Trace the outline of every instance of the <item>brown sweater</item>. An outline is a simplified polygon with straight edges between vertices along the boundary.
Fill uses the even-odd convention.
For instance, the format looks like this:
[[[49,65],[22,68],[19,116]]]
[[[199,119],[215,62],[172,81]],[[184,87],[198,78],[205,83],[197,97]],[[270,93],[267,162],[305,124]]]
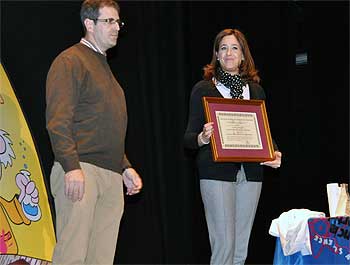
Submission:
[[[122,169],[130,165],[124,153],[124,147],[127,124],[127,113],[124,92],[114,77],[108,64],[105,56],[94,51],[80,42],[62,52],[53,62],[47,76],[46,91],[46,115],[47,127],[55,156],[55,160],[61,164],[65,172],[80,168],[79,161],[93,164],[100,167],[121,173]]]

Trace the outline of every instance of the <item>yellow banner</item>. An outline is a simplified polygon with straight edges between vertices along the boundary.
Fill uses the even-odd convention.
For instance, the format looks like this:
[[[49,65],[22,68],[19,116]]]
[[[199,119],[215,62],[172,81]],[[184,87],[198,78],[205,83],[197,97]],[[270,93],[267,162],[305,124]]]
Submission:
[[[53,250],[55,243],[55,237],[50,209],[42,171],[37,152],[29,129],[17,99],[2,65],[0,63],[0,181],[0,264],[8,264],[3,261],[15,262],[15,257],[23,256],[27,257],[27,262],[36,259],[46,261],[51,261]]]

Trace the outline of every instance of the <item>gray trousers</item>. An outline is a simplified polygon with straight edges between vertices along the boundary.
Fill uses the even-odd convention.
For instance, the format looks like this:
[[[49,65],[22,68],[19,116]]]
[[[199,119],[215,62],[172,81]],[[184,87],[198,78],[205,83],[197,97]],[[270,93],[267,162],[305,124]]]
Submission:
[[[245,260],[247,256],[249,239],[262,187],[262,182],[247,182],[243,168],[238,173],[236,182],[232,182],[215,180],[210,180],[204,179],[200,180],[200,187],[209,234],[211,249],[212,253],[211,257],[210,264],[220,265],[227,264],[244,264]]]

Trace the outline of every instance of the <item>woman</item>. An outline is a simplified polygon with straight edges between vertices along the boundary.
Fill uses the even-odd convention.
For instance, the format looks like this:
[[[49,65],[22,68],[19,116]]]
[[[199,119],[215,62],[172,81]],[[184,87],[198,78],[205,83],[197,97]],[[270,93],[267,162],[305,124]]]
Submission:
[[[278,168],[281,164],[282,153],[275,151],[275,160],[261,163],[250,162],[234,163],[226,162],[222,163],[214,162],[210,146],[210,138],[213,133],[213,122],[206,123],[202,103],[202,96],[265,100],[265,94],[263,89],[259,84],[260,79],[258,75],[246,40],[243,34],[235,29],[226,29],[217,34],[215,39],[211,63],[204,67],[204,79],[195,85],[191,94],[188,124],[184,138],[186,148],[198,149],[196,160],[200,179],[200,189],[205,211],[209,234],[212,253],[210,264],[244,264],[247,254],[249,239],[261,191],[263,175],[262,165]]]

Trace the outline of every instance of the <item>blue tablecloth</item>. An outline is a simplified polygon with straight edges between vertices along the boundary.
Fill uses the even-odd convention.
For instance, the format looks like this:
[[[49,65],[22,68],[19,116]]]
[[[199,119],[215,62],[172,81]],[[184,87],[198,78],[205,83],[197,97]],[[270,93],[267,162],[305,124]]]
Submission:
[[[279,238],[277,238],[273,264],[278,265],[295,264],[295,265],[318,264],[325,264],[350,265],[350,217],[335,217],[333,218],[312,218],[308,220],[308,224],[310,236],[310,240],[312,252],[312,255],[302,256],[300,252],[288,256],[284,256]]]

